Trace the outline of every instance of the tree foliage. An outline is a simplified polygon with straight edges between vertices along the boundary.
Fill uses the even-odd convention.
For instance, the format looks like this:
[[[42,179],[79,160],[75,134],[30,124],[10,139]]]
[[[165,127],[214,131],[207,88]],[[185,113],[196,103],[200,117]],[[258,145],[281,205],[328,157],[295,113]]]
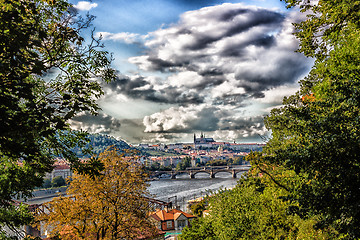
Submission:
[[[51,182],[52,187],[60,187],[65,185],[66,184],[65,179],[61,176],[57,176],[53,178]]]
[[[360,121],[360,41],[359,14],[360,1],[339,1],[285,0],[288,7],[300,6],[300,10],[308,15],[304,21],[295,24],[296,34],[300,41],[299,51],[316,60],[310,73],[300,83],[300,90],[295,94],[284,99],[283,106],[272,110],[270,115],[265,118],[265,126],[272,131],[272,137],[261,153],[251,153],[247,159],[251,161],[252,171],[257,174],[252,174],[232,191],[222,193],[217,196],[218,202],[210,203],[210,217],[202,219],[200,228],[212,227],[212,239],[360,239],[360,233]],[[185,233],[197,234],[197,229],[188,229]]]
[[[191,158],[188,156],[184,157],[181,161],[181,162],[178,163],[176,167],[176,170],[185,170],[186,168],[191,166]]]
[[[203,214],[203,212],[206,208],[206,204],[207,206],[205,199],[202,200],[198,202],[193,203],[190,208],[190,209],[192,213],[193,214],[198,217],[201,217]]]
[[[49,178],[45,178],[42,186],[44,188],[51,188],[52,184],[50,179]]]
[[[284,107],[273,110],[265,120],[265,124],[273,133],[273,137],[265,148],[263,162],[283,166],[288,169],[294,170],[301,180],[302,184],[289,187],[291,198],[295,199],[301,204],[298,212],[301,216],[321,214],[321,218],[318,222],[318,227],[334,226],[341,232],[347,235],[348,239],[360,238],[360,192],[359,188],[360,182],[360,137],[359,133],[360,99],[359,91],[360,87],[360,57],[359,1],[320,1],[316,4],[309,0],[309,4],[302,5],[303,9],[314,13],[307,16],[307,20],[296,25],[298,30],[297,35],[301,41],[300,51],[317,59],[309,75],[301,83],[301,88],[298,93],[284,100]],[[291,5],[300,3],[297,1],[287,1]]]
[[[296,207],[297,203],[291,200],[284,200],[288,192],[284,189],[279,188],[272,181],[269,176],[265,175],[261,177],[257,176],[258,172],[254,171],[253,176],[249,175],[247,180],[242,179],[238,185],[232,190],[222,190],[214,196],[209,197],[209,215],[203,217],[194,222],[191,227],[184,229],[181,235],[181,239],[204,239],[213,240],[222,239],[226,240],[237,239],[333,239],[338,233],[333,229],[320,230],[313,227],[317,220],[315,216],[306,220],[302,220],[298,215],[290,214],[289,211],[292,207]],[[283,181],[294,176],[291,171],[286,172],[278,171]]]
[[[100,159],[103,163],[105,168],[99,176],[92,177],[89,175],[75,175],[68,188],[66,197],[59,197],[50,202],[46,205],[50,213],[43,213],[37,217],[37,221],[41,221],[48,226],[52,236],[58,235],[63,239],[134,239],[145,232],[149,233],[153,232],[155,228],[149,221],[148,214],[149,208],[147,184],[143,170],[129,158],[124,157],[114,150],[109,150],[100,155]]]
[[[95,114],[98,109],[96,99],[103,93],[100,86],[100,80],[109,81],[114,78],[114,71],[110,66],[111,58],[106,51],[101,50],[102,44],[96,39],[92,37],[88,45],[81,35],[82,30],[89,27],[93,17],[89,16],[83,18],[76,15],[76,12],[66,0],[0,0],[0,156],[0,222],[9,225],[21,222],[16,218],[11,219],[12,214],[4,214],[8,211],[15,213],[18,208],[11,206],[11,199],[17,196],[24,197],[29,197],[33,188],[42,185],[42,178],[45,172],[52,171],[53,155],[60,155],[72,162],[73,167],[81,171],[95,169],[100,166],[95,162],[92,166],[82,164],[78,161],[75,154],[70,151],[73,146],[85,144],[85,132],[71,132],[66,122],[78,113],[85,111]]]

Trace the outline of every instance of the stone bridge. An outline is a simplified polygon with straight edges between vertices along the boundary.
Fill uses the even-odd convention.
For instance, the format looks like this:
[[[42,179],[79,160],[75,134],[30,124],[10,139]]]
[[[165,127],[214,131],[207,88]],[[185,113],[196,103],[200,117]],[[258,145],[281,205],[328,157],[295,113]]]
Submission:
[[[225,166],[219,167],[215,166],[207,167],[200,167],[188,168],[185,170],[160,171],[157,171],[151,174],[152,177],[159,177],[162,175],[170,175],[172,179],[176,179],[176,176],[179,175],[184,174],[188,174],[191,179],[195,178],[196,173],[208,173],[210,178],[215,178],[215,175],[220,172],[227,172],[231,174],[233,178],[236,178],[238,173],[242,172],[246,172],[250,169],[250,165],[243,165],[241,166]]]

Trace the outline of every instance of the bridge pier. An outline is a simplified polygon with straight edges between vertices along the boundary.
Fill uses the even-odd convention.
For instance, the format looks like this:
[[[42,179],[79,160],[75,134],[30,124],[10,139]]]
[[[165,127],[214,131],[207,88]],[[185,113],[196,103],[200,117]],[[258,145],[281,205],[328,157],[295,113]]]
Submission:
[[[212,169],[211,168],[210,174],[210,178],[215,178],[215,175]]]
[[[173,170],[171,173],[171,179],[176,179],[176,175]]]
[[[195,177],[195,172],[194,174],[191,170],[189,174],[190,175],[190,179],[194,179]]]
[[[236,175],[236,171],[234,170],[232,170],[232,178],[236,178],[237,176]]]

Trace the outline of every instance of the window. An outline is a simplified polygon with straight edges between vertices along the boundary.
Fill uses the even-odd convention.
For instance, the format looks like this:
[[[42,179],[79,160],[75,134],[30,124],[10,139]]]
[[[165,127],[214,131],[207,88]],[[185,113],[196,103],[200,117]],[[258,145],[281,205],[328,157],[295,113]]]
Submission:
[[[178,220],[178,227],[182,229],[183,228],[186,226],[186,220]]]
[[[167,229],[174,227],[173,226],[172,221],[168,221],[166,222],[167,224]]]

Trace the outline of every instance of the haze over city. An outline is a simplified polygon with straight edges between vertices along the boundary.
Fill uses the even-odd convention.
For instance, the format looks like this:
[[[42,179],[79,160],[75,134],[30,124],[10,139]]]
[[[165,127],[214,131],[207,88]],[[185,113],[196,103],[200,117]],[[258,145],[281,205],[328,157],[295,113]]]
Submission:
[[[130,143],[173,142],[191,142],[194,134],[202,133],[219,141],[254,142],[262,142],[261,136],[269,136],[269,132],[265,129],[263,119],[272,108],[280,106],[283,98],[296,92],[299,86],[298,81],[309,72],[313,60],[295,52],[298,47],[298,41],[294,38],[292,22],[297,22],[304,17],[295,9],[288,11],[280,0],[262,1],[220,1],[216,0],[202,1],[179,0],[131,1],[101,0],[103,1],[71,1],[81,16],[88,12],[96,17],[93,23],[95,36],[101,36],[106,50],[114,54],[113,66],[117,71],[117,80],[103,85],[105,94],[98,102],[102,109],[97,117],[86,114],[79,115],[70,122],[75,129],[81,128],[90,132],[102,133],[121,138]]]

